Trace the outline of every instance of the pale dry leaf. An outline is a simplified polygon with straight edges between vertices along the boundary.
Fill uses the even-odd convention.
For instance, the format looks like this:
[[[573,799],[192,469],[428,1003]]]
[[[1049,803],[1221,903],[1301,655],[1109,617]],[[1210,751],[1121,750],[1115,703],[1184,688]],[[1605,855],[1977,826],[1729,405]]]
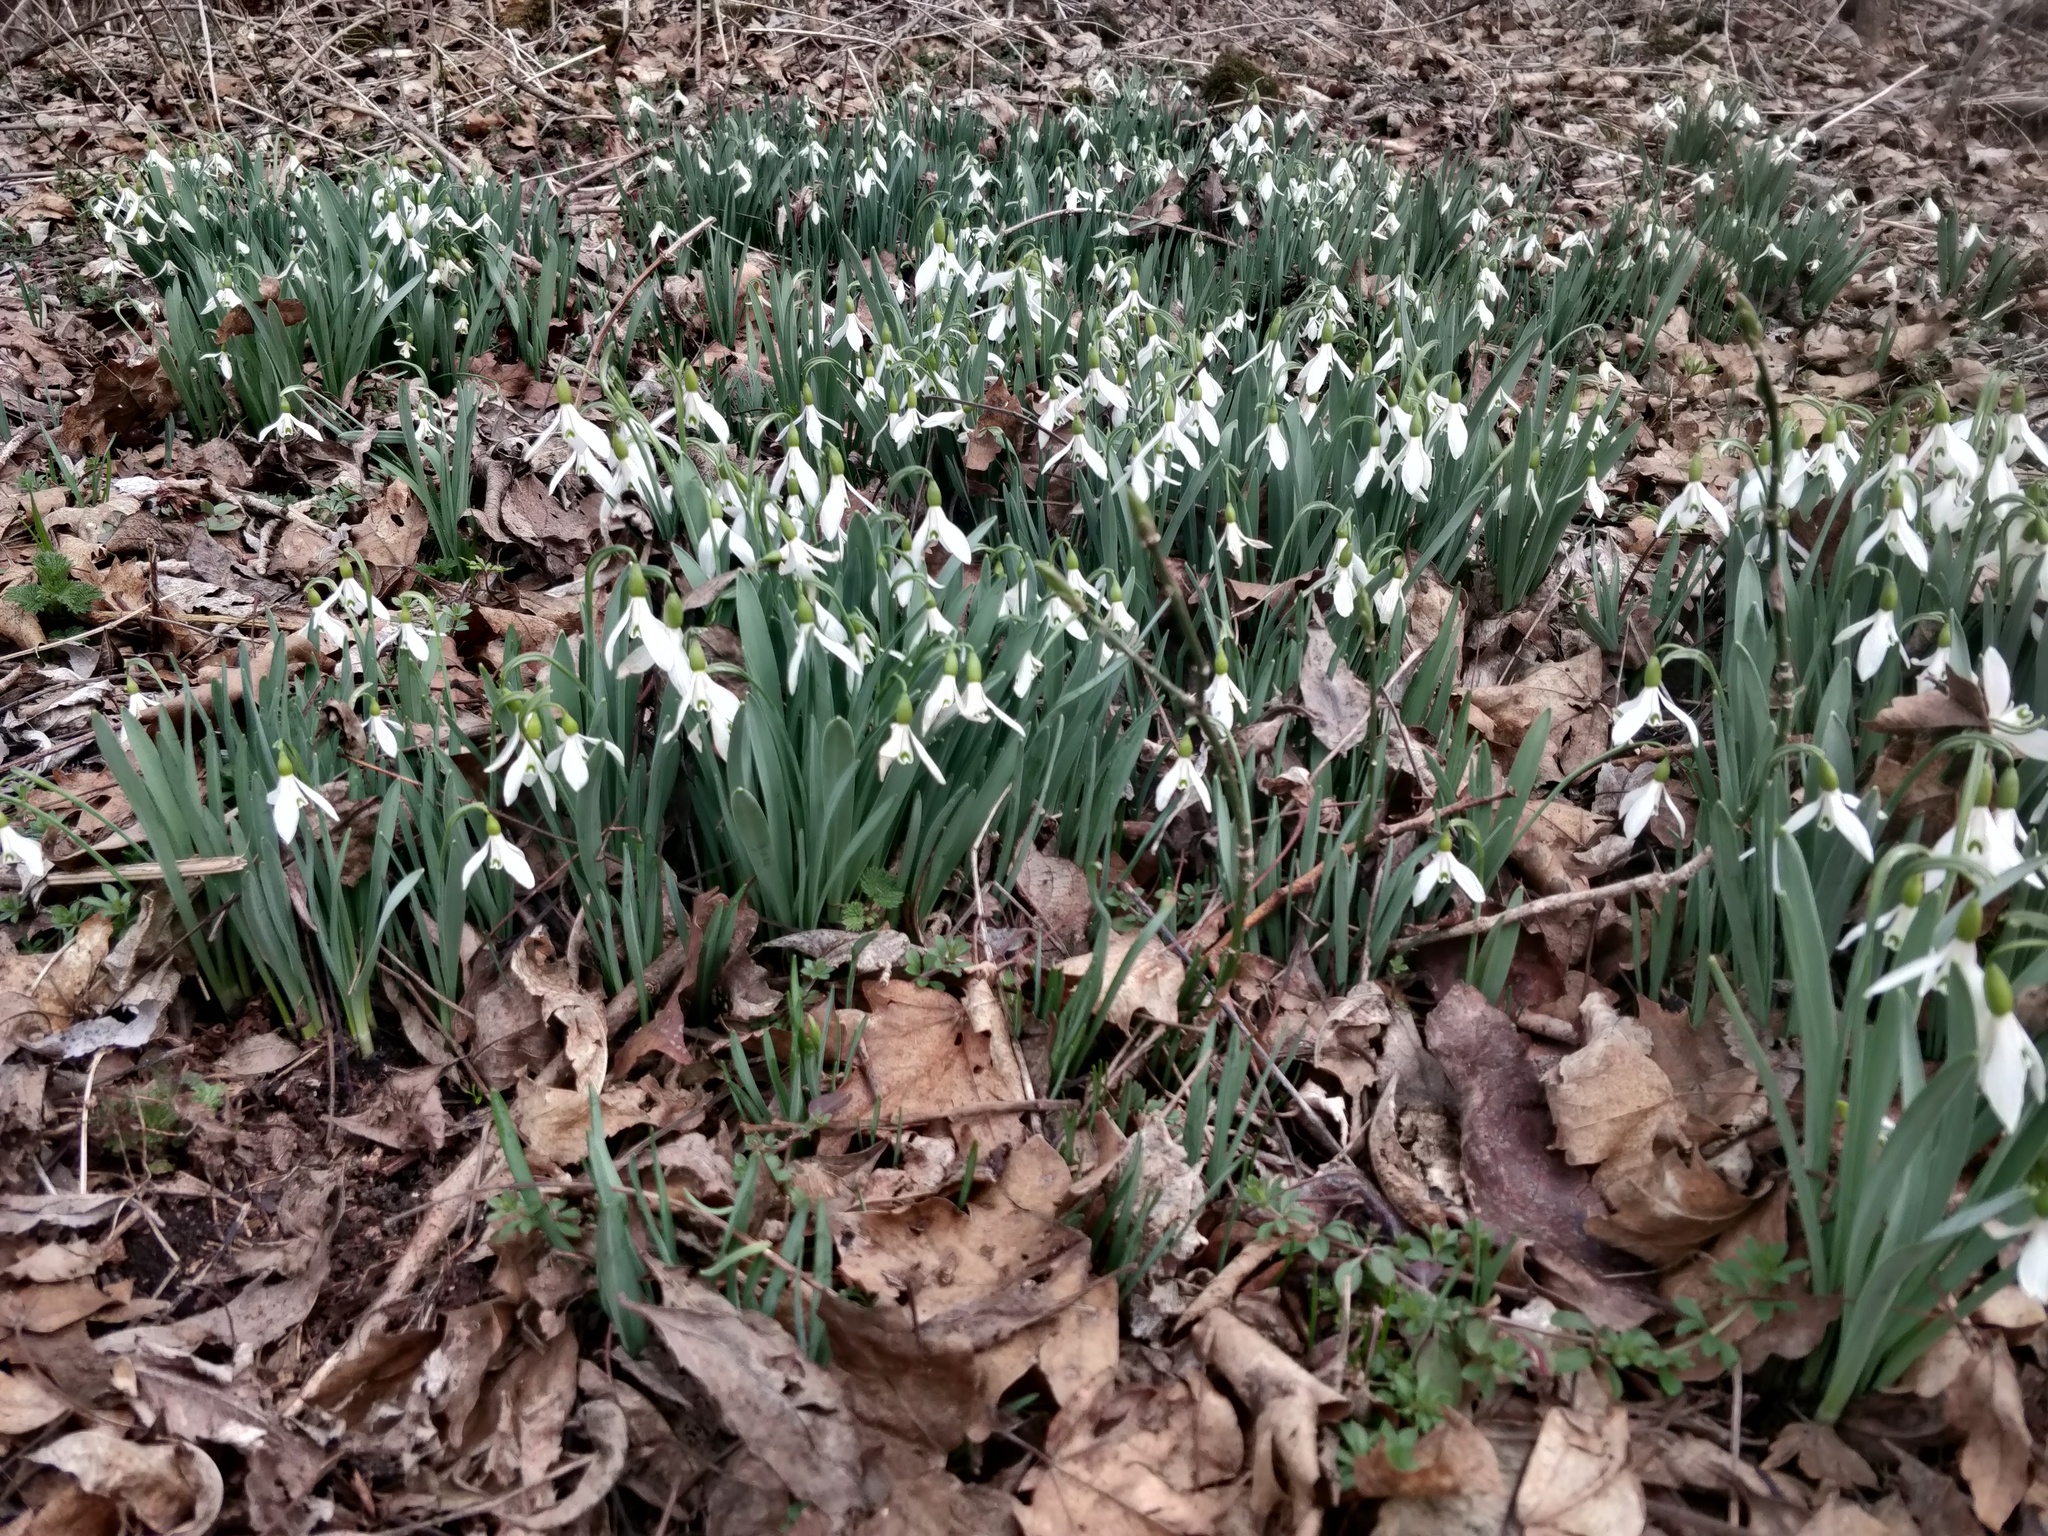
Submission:
[[[1545,1087],[1556,1131],[1555,1144],[1572,1165],[1603,1164],[1614,1158],[1632,1166],[1649,1160],[1659,1139],[1676,1139],[1683,1131],[1671,1082],[1638,1042],[1622,1029],[1611,1029],[1597,1034],[1588,1044],[1557,1062],[1554,1077]]]
[[[962,1001],[945,992],[896,978],[863,983],[868,1012],[859,1035],[860,1072],[833,1096],[833,1126],[847,1130],[868,1125],[878,1111],[883,1125],[899,1120],[945,1120],[963,1159],[970,1146],[979,1146],[978,1160],[991,1160],[998,1150],[1018,1147],[1028,1135],[1019,1112],[976,1112],[982,1106],[1015,1102],[1021,1098],[1022,1067],[1005,1022],[999,1031],[976,1029]]]
[[[210,1077],[241,1078],[267,1077],[296,1061],[303,1052],[303,1048],[273,1031],[263,1031],[236,1042],[206,1069]]]
[[[1014,884],[1017,895],[1031,909],[1045,933],[1064,951],[1069,952],[1084,945],[1093,916],[1093,904],[1086,875],[1074,861],[1040,852],[1036,847],[1028,849],[1017,867]]]
[[[2018,1377],[2005,1341],[1995,1334],[1980,1338],[1969,1361],[1943,1394],[1943,1413],[1951,1427],[1965,1438],[1957,1464],[1971,1495],[1974,1510],[1987,1529],[1999,1530],[2019,1505],[2029,1486],[2031,1439]]]
[[[779,1325],[758,1313],[743,1313],[698,1278],[678,1270],[658,1270],[663,1306],[642,1309],[678,1368],[694,1379],[735,1437],[779,1474],[791,1495],[815,1505],[831,1519],[840,1520],[864,1505],[860,1441],[838,1378],[800,1352]]]
[[[1837,1496],[1831,1496],[1800,1528],[1796,1536],[1897,1536],[1892,1528],[1860,1506]]]
[[[1738,1222],[1755,1202],[1752,1197],[1730,1187],[1723,1176],[1696,1154],[1669,1147],[1649,1161],[1610,1175],[1606,1169],[1597,1184],[1613,1214],[1588,1218],[1584,1228],[1589,1235],[1661,1267],[1679,1263]]]
[[[1300,1531],[1317,1507],[1318,1443],[1321,1424],[1338,1422],[1350,1412],[1349,1399],[1318,1378],[1230,1310],[1217,1309],[1196,1323],[1192,1336],[1202,1359],[1228,1382],[1234,1393],[1254,1414],[1251,1507],[1254,1519],[1262,1521],[1285,1499],[1289,1507],[1288,1528]]]
[[[1196,1370],[1181,1377],[1150,1386],[1122,1385],[1106,1374],[1056,1415],[1046,1434],[1046,1458],[1023,1476],[1015,1515],[1025,1536],[1194,1536],[1222,1529],[1231,1510],[1242,1501],[1241,1477],[1247,1448],[1231,1404]]]
[[[1093,1004],[1114,1027],[1127,1030],[1139,1014],[1168,1026],[1178,1022],[1178,998],[1186,972],[1185,966],[1157,937],[1149,938],[1131,959],[1141,933],[1136,930],[1110,937],[1100,983],[1103,988],[1116,987],[1105,999],[1099,992]],[[1085,979],[1092,965],[1092,955],[1075,955],[1062,963],[1061,972],[1070,978]],[[1128,957],[1130,965],[1120,985],[1115,985]]]
[[[70,1405],[35,1376],[19,1368],[11,1373],[0,1372],[0,1435],[25,1435],[51,1424],[70,1411]]]
[[[530,1151],[558,1167],[580,1162],[587,1156],[590,1121],[590,1094],[580,1088],[550,1088],[523,1081],[514,1106],[514,1119]],[[668,1092],[646,1076],[606,1088],[598,1097],[604,1135],[646,1126],[687,1128],[702,1117],[702,1104],[693,1094]]]
[[[603,998],[580,987],[573,969],[564,961],[555,959],[551,944],[544,930],[534,930],[513,949],[508,969],[535,1000],[542,1023],[558,1021],[564,1030],[564,1052],[570,1064],[578,1091],[605,1081],[609,1033]]]
[[[1868,1461],[1842,1439],[1830,1425],[1794,1420],[1777,1433],[1762,1464],[1766,1470],[1773,1470],[1796,1461],[1802,1474],[1817,1484],[1830,1484],[1837,1488],[1876,1488],[1878,1479]]]
[[[402,480],[387,482],[353,531],[353,547],[378,572],[380,588],[387,577],[395,577],[415,565],[428,528],[425,511]]]
[[[1528,1536],[1639,1536],[1647,1524],[1647,1506],[1642,1484],[1628,1466],[1629,1427],[1626,1409],[1616,1405],[1603,1412],[1553,1406],[1545,1415],[1516,1497],[1515,1510]]]
[[[1359,1498],[1444,1498],[1461,1495],[1498,1496],[1502,1491],[1501,1472],[1492,1441],[1466,1419],[1455,1414],[1420,1438],[1412,1448],[1407,1469],[1394,1467],[1378,1444],[1369,1455],[1353,1461],[1353,1490]]]
[[[1336,655],[1335,647],[1326,630],[1311,627],[1300,667],[1299,680],[1302,702],[1317,743],[1332,753],[1348,750],[1362,741],[1371,712],[1372,690]]]
[[[219,1470],[210,1458],[189,1443],[147,1444],[129,1440],[117,1428],[97,1427],[72,1433],[29,1453],[29,1459],[69,1474],[87,1492],[111,1499],[158,1536],[200,1536],[212,1526],[220,1511],[224,1490]]]

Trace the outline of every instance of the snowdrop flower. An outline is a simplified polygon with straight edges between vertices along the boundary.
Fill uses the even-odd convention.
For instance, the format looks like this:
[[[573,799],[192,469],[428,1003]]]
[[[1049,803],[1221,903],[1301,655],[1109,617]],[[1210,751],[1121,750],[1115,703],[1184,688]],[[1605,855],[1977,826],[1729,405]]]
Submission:
[[[1139,625],[1126,606],[1123,590],[1119,581],[1112,576],[1106,615],[1106,623],[1111,630],[1126,636],[1137,635]],[[1100,662],[1107,664],[1115,648],[1106,639],[1100,647]]]
[[[835,616],[814,606],[806,589],[799,589],[795,614],[797,634],[786,672],[786,692],[795,695],[802,662],[813,646],[838,659],[856,681],[864,668],[862,662],[845,643],[845,631]]]
[[[1858,546],[1857,559],[1862,562],[1881,542],[1896,555],[1903,555],[1923,574],[1928,570],[1928,553],[1926,545],[1916,529],[1900,483],[1894,480],[1888,492],[1886,512],[1883,520]]]
[[[1644,729],[1663,726],[1667,713],[1683,725],[1693,745],[1699,745],[1700,737],[1696,724],[1661,685],[1661,660],[1653,654],[1648,660],[1643,671],[1641,691],[1634,698],[1624,701],[1614,712],[1610,745],[1619,746],[1635,739]]]
[[[1971,994],[1977,1011],[1979,1089],[2009,1135],[2018,1131],[2028,1097],[2048,1099],[2048,1068],[2024,1025],[2015,1017],[2012,987],[2001,968],[1994,963],[1984,966],[1982,987]]]
[[[1396,555],[1388,568],[1380,577],[1372,595],[1374,611],[1383,627],[1392,625],[1405,604],[1406,565],[1403,557]]]
[[[1338,353],[1334,345],[1335,331],[1334,323],[1326,318],[1318,347],[1307,363],[1303,365],[1295,384],[1297,393],[1306,396],[1320,396],[1333,368],[1347,381],[1353,378],[1353,372]]]
[[[136,749],[130,734],[132,728],[140,722],[144,714],[157,706],[158,701],[155,695],[144,692],[136,678],[132,675],[127,678],[125,686],[126,694],[120,720],[119,737],[123,746],[132,754]]]
[[[394,638],[397,646],[412,656],[418,665],[426,667],[431,657],[430,639],[439,640],[438,631],[433,621],[431,608],[424,606],[426,601],[409,592],[400,598],[399,620],[394,629]],[[423,612],[426,620],[423,624],[420,616]]]
[[[1433,479],[1433,462],[1426,445],[1426,429],[1419,410],[1412,411],[1396,405],[1389,407],[1389,415],[1403,441],[1397,467],[1403,487],[1409,496],[1419,499],[1428,493]]]
[[[645,571],[637,564],[629,568],[625,582],[626,599],[623,616],[607,639],[603,655],[607,665],[613,665],[622,640],[635,642],[623,661],[616,661],[616,675],[622,678],[656,667],[673,676],[682,661],[675,631],[653,612],[649,600],[649,587]],[[680,601],[676,599],[677,617],[680,623]]]
[[[1858,679],[1866,681],[1873,677],[1893,652],[1904,655],[1896,622],[1896,614],[1899,598],[1896,581],[1887,574],[1877,609],[1866,617],[1844,628],[1835,638],[1838,645],[1861,633],[1862,637],[1856,651],[1855,668]]]
[[[322,440],[322,434],[312,422],[295,416],[287,409],[281,407],[276,418],[256,433],[259,442],[275,436],[281,441],[287,441],[301,434],[317,441]]]
[[[1352,483],[1352,495],[1363,498],[1375,478],[1386,478],[1391,485],[1393,476],[1382,450],[1383,434],[1379,423],[1375,421],[1370,425],[1367,450],[1357,466]]]
[[[1993,455],[1983,481],[1983,501],[1987,507],[1997,509],[2012,501],[2022,499],[2024,495],[2010,462],[2003,453],[2002,449]]]
[[[1346,533],[1340,537],[1331,562],[1329,579],[1332,585],[1332,609],[1346,619],[1352,616],[1359,598],[1366,597],[1371,593],[1373,576],[1366,562],[1358,553],[1350,535]]]
[[[318,792],[297,778],[288,751],[280,745],[276,758],[278,777],[277,785],[267,793],[266,799],[271,808],[273,828],[280,842],[290,842],[298,831],[303,809],[310,807],[325,815],[331,821],[338,821],[338,815],[331,803]]]
[[[570,790],[580,792],[587,786],[590,776],[589,763],[592,750],[600,748],[609,753],[623,770],[625,763],[624,753],[615,742],[581,733],[574,718],[564,714],[560,718],[562,739],[545,760],[548,773],[559,774]]]
[[[484,818],[485,844],[465,862],[462,874],[462,886],[466,890],[478,872],[487,865],[492,871],[505,871],[521,888],[530,889],[534,886],[534,876],[526,856],[503,834],[502,826],[495,816],[487,812]]]
[[[1204,812],[1213,812],[1209,789],[1195,756],[1191,738],[1184,733],[1176,744],[1175,757],[1162,775],[1154,795],[1155,811],[1163,813],[1185,792],[1201,805]]]
[[[2048,468],[2048,445],[2028,421],[2026,396],[2023,389],[2016,388],[2012,407],[2004,419],[2005,435],[2003,456],[2008,463],[2016,463],[2024,456],[2032,456],[2038,464]]]
[[[1622,795],[1619,807],[1624,835],[1632,845],[1653,822],[1660,811],[1668,813],[1679,836],[1683,837],[1686,826],[1682,810],[1669,791],[1670,762],[1667,756],[1658,761],[1651,777]]]
[[[47,874],[48,864],[39,842],[16,829],[4,814],[0,814],[0,869],[19,869],[24,889],[39,883]],[[279,838],[287,838],[290,834],[281,828]],[[296,827],[296,808],[293,809],[292,826]],[[280,766],[285,763],[280,753]]]
[[[800,523],[792,509],[800,509],[800,503],[793,497],[781,515],[780,526],[781,544],[771,557],[778,565],[784,575],[800,581],[815,581],[824,575],[824,567],[840,558],[837,552],[811,543],[803,537]]]
[[[1844,445],[1839,413],[1831,413],[1822,428],[1819,444],[1808,457],[1806,465],[1807,472],[1825,480],[1831,494],[1839,494],[1848,480],[1853,469],[1855,450],[1853,442]]]
[[[521,789],[529,780],[535,783],[552,809],[557,803],[553,785],[540,746],[542,725],[538,711],[527,711],[499,753],[487,766],[487,772],[505,772],[501,788],[502,803],[509,807],[517,798]]]
[[[1952,937],[1941,948],[1893,970],[1878,978],[1867,990],[1866,996],[1873,999],[1908,983],[1918,983],[1917,994],[1924,1000],[1952,970],[1963,979],[1967,993],[1974,999],[1982,996],[1983,972],[1977,957],[1976,945],[1982,930],[1983,911],[1980,901],[1971,896],[1958,911]]]
[[[373,695],[368,701],[365,728],[371,741],[378,751],[387,757],[395,759],[400,755],[400,744],[397,731],[388,715],[384,714],[377,699]]]
[[[1277,472],[1286,470],[1290,456],[1286,435],[1280,420],[1280,413],[1277,403],[1268,404],[1261,443],[1273,469]]]
[[[878,777],[885,780],[893,767],[921,763],[937,784],[944,785],[945,778],[927,750],[911,729],[912,705],[907,690],[899,693],[893,724],[878,754]]]
[[[1113,419],[1120,420],[1129,409],[1130,401],[1128,392],[1121,384],[1109,379],[1103,371],[1098,347],[1091,344],[1086,354],[1087,372],[1082,380],[1081,391],[1084,397],[1105,405],[1112,411]]]
[[[725,419],[702,389],[699,377],[693,366],[685,365],[682,377],[683,390],[678,399],[678,412],[684,428],[698,427],[721,445],[729,441],[729,428]],[[564,388],[558,384],[558,393]]]
[[[1226,732],[1232,730],[1239,711],[1249,710],[1248,701],[1229,674],[1229,665],[1226,654],[1219,647],[1214,659],[1214,676],[1204,694],[1204,708]]]
[[[2037,1161],[2033,1182],[2029,1187],[2032,1198],[2031,1206],[2026,1208],[2030,1218],[2018,1227],[1995,1221],[1986,1223],[1987,1232],[2001,1240],[2024,1236],[2026,1240],[2016,1266],[2016,1279],[2023,1290],[2036,1301],[2048,1302],[2048,1170]]]
[[[608,435],[575,408],[572,388],[565,377],[556,380],[557,414],[528,449],[526,458],[529,463],[536,459],[542,444],[559,435],[571,450],[570,456],[557,470],[547,486],[551,495],[571,469],[601,487],[609,486],[616,466],[616,458]]]
[[[1462,398],[1462,385],[1454,375],[1450,382],[1448,395],[1435,415],[1437,424],[1443,432],[1454,459],[1462,460],[1465,455],[1469,440],[1467,424],[1467,409]]]
[[[738,695],[712,678],[702,646],[693,640],[688,644],[686,665],[673,677],[678,693],[680,706],[679,720],[690,719],[688,735],[693,746],[701,746],[698,733],[698,721],[709,720],[714,752],[723,761],[727,755],[732,727],[743,704]]]
[[[954,249],[954,242],[948,238],[943,218],[936,218],[932,230],[932,244],[916,270],[912,288],[919,298],[934,288],[942,292],[950,288],[955,281],[965,279],[967,274]]]
[[[1937,389],[1935,396],[1935,422],[1910,461],[1913,468],[1927,467],[1937,476],[1974,483],[1982,469],[1981,459],[1968,437],[1972,423],[1968,418],[1959,425],[1952,421],[1946,397]]]
[[[1452,833],[1447,830],[1439,835],[1436,849],[1419,868],[1410,904],[1420,908],[1440,883],[1448,881],[1456,886],[1477,906],[1485,902],[1485,890],[1477,875],[1456,856]]]
[[[1599,484],[1597,465],[1589,459],[1587,465],[1582,497],[1583,508],[1595,519],[1604,517],[1610,500]]]
[[[2013,698],[2008,666],[1998,651],[1988,648],[1983,655],[1981,685],[1988,717],[1993,732],[2008,748],[2030,759],[2048,761],[2048,732],[2030,706]]]
[[[955,710],[960,700],[958,659],[954,651],[949,647],[945,653],[941,678],[926,702],[919,721],[919,730],[928,735],[937,724]]]
[[[1782,829],[1787,834],[1795,833],[1816,820],[1822,830],[1838,833],[1867,863],[1874,859],[1873,845],[1859,813],[1860,798],[1841,789],[1838,774],[1830,762],[1822,758],[1817,767],[1818,793],[1784,822]]]
[[[932,543],[936,542],[951,556],[963,565],[972,564],[973,547],[968,535],[951,520],[943,509],[941,493],[935,478],[927,477],[925,498],[926,506],[925,516],[912,536],[913,555],[919,558]]]
[[[820,537],[828,544],[837,543],[843,527],[848,507],[849,494],[845,477],[845,463],[839,448],[833,444],[826,451],[828,477],[817,509],[817,524]]]
[[[1271,546],[1266,542],[1249,537],[1242,529],[1233,503],[1226,502],[1223,517],[1221,541],[1226,556],[1238,567],[1242,567],[1247,553],[1253,549],[1267,549]]]
[[[1038,677],[1044,671],[1044,663],[1035,651],[1026,650],[1020,662],[1019,669],[1012,681],[1012,694],[1015,699],[1021,701],[1028,697]]]
[[[856,306],[851,295],[843,295],[840,308],[838,322],[828,339],[828,345],[845,345],[857,352],[863,350],[867,344],[868,334],[859,319]]]
[[[985,690],[983,668],[978,653],[970,648],[967,653],[966,684],[954,709],[958,717],[973,723],[984,724],[992,720],[999,721],[1020,737],[1025,734],[1023,726],[991,701]],[[1027,653],[1027,661],[1036,660]]]
[[[1727,510],[1705,487],[1702,481],[1702,458],[1696,454],[1691,459],[1687,484],[1665,509],[1658,521],[1656,532],[1660,535],[1673,527],[1682,533],[1698,532],[1710,523],[1724,539],[1731,533]]]
[[[1923,899],[1926,883],[1921,872],[1913,870],[1902,882],[1897,902],[1872,922],[1856,924],[1846,932],[1837,948],[1846,949],[1857,943],[1874,927],[1884,948],[1895,951],[1901,947]]]

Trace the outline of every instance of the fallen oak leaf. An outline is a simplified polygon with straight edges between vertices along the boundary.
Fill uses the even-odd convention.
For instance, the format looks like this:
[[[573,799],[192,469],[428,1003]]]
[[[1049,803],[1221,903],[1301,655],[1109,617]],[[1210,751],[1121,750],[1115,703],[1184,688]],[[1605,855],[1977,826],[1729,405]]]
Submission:
[[[187,1442],[160,1445],[135,1443],[111,1427],[97,1427],[70,1434],[28,1453],[28,1459],[68,1474],[87,1492],[111,1499],[158,1536],[201,1536],[217,1520],[225,1494],[220,1472],[211,1459]]]
[[[1641,1481],[1629,1467],[1629,1429],[1627,1411],[1618,1404],[1601,1412],[1554,1406],[1546,1412],[1516,1497],[1515,1510],[1527,1536],[1640,1536],[1647,1523],[1647,1505]]]

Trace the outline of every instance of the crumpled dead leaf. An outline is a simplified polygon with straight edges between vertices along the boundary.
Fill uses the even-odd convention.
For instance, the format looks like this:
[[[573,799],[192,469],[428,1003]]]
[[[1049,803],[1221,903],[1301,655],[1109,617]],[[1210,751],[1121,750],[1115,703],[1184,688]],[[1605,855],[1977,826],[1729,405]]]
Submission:
[[[1099,984],[1103,989],[1116,988],[1105,997],[1099,992],[1094,1003],[1113,1027],[1129,1030],[1134,1018],[1140,1015],[1170,1025],[1178,1022],[1178,997],[1186,972],[1185,966],[1157,937],[1149,938],[1137,952],[1120,986],[1114,985],[1141,934],[1139,929],[1111,936]],[[1078,954],[1061,963],[1062,975],[1085,980],[1092,965],[1092,954]]]
[[[1334,643],[1325,629],[1311,627],[1299,671],[1300,696],[1316,742],[1332,753],[1347,751],[1363,740],[1371,712],[1372,690],[1336,655]]]
[[[1875,1488],[1879,1484],[1876,1473],[1865,1458],[1846,1443],[1832,1426],[1795,1419],[1777,1433],[1761,1466],[1770,1471],[1797,1461],[1800,1472],[1812,1482],[1840,1488]]]
[[[211,1459],[190,1443],[150,1444],[129,1440],[118,1429],[102,1426],[75,1432],[28,1453],[29,1459],[69,1474],[88,1493],[110,1498],[157,1536],[198,1536],[210,1529],[220,1513],[224,1491],[220,1471]]]
[[[1025,1536],[1154,1536],[1162,1530],[1181,1536],[1199,1536],[1224,1528],[1226,1516],[1240,1500],[1245,1448],[1237,1417],[1229,1402],[1196,1370],[1156,1385],[1122,1384],[1107,1376],[1056,1416],[1046,1434],[1046,1460],[1024,1475],[1015,1514]]]
[[[70,1412],[70,1405],[35,1375],[25,1370],[17,1370],[11,1373],[0,1372],[0,1435],[25,1435],[51,1424]]]
[[[1629,1425],[1626,1410],[1617,1404],[1604,1410],[1553,1407],[1545,1415],[1516,1497],[1515,1510],[1527,1536],[1639,1536],[1647,1524],[1647,1505],[1641,1481],[1629,1467]]]
[[[1318,1508],[1318,1437],[1320,1424],[1338,1422],[1350,1413],[1350,1399],[1323,1382],[1232,1312],[1218,1308],[1195,1325],[1192,1338],[1206,1363],[1226,1379],[1235,1394],[1254,1415],[1250,1507],[1255,1520],[1262,1521],[1285,1499],[1289,1506],[1288,1528],[1298,1532],[1310,1529]]]
[[[978,1143],[980,1161],[1023,1142],[1028,1134],[1018,1112],[972,1113],[979,1106],[1016,1102],[1023,1097],[1023,1069],[1005,1019],[990,1028],[979,1027],[966,1005],[946,992],[899,979],[864,982],[868,1014],[859,1038],[860,1072],[835,1094],[832,1125],[846,1130],[869,1124],[878,1109],[884,1127],[897,1120],[947,1120],[961,1155]]]
[[[1394,1468],[1379,1445],[1367,1456],[1354,1461],[1352,1495],[1368,1499],[1407,1498],[1444,1498],[1462,1495],[1499,1495],[1502,1491],[1501,1472],[1492,1441],[1467,1420],[1455,1414],[1420,1438],[1412,1449],[1409,1468]]]
[[[559,1168],[582,1162],[587,1155],[591,1097],[586,1089],[548,1087],[522,1081],[514,1105],[514,1119],[529,1151]],[[704,1106],[699,1094],[669,1092],[646,1076],[603,1089],[598,1100],[605,1136],[645,1126],[682,1130],[692,1129],[703,1118]]]
[[[1949,1425],[1965,1438],[1957,1463],[1977,1516],[1988,1530],[2000,1530],[2028,1491],[2032,1442],[2018,1376],[2004,1338],[1990,1333],[1974,1340],[1970,1358],[1943,1393],[1942,1409]]]
[[[1034,847],[1027,850],[1017,867],[1013,888],[1039,921],[1042,931],[1064,952],[1070,952],[1084,945],[1093,916],[1093,905],[1086,875],[1076,863],[1058,856],[1042,853]]]

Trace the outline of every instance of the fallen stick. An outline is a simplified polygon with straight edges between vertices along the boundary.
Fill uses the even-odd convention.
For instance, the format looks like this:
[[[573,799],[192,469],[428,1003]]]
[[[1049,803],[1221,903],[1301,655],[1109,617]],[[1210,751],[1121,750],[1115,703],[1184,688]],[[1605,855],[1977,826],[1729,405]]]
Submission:
[[[1544,897],[1524,905],[1469,920],[1444,929],[1422,931],[1397,940],[1392,949],[1398,952],[1439,941],[1482,935],[1505,922],[1519,922],[1584,905],[1662,890],[1686,881],[1705,867],[1712,857],[1712,850],[1703,850],[1684,863],[1668,871],[1660,871],[1608,885]]]

